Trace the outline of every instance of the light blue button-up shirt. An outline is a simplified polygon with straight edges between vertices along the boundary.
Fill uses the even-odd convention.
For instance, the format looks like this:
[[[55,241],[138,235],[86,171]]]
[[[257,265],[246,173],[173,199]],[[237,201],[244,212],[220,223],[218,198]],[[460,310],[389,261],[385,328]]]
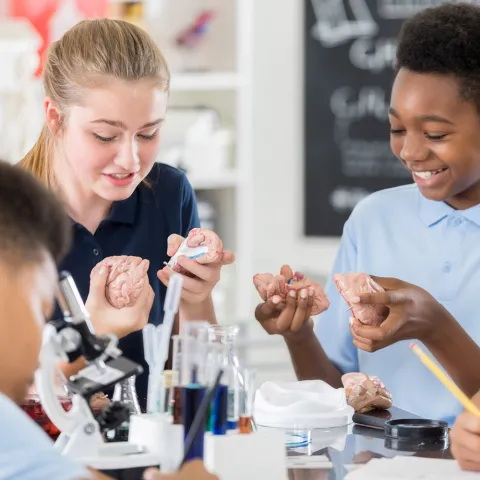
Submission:
[[[53,444],[45,433],[16,405],[8,398],[0,392],[0,423],[1,427],[0,444],[0,480],[85,480],[92,477],[85,467],[70,458],[63,456],[53,448]]]
[[[457,320],[478,345],[480,338],[480,205],[461,211],[456,211],[445,203],[428,200],[422,196],[416,185],[408,185],[374,193],[359,203],[345,225],[339,249],[332,273],[362,272],[378,276],[395,277],[422,287],[432,294]],[[361,372],[379,377],[391,391],[395,406],[426,418],[443,419],[451,424],[462,409],[457,401],[410,350],[408,341],[401,342],[374,353],[369,353],[359,350],[353,345],[349,327],[350,311],[330,278],[325,289],[332,306],[316,318],[315,332],[330,360],[343,372]],[[471,368],[480,368],[477,364]]]

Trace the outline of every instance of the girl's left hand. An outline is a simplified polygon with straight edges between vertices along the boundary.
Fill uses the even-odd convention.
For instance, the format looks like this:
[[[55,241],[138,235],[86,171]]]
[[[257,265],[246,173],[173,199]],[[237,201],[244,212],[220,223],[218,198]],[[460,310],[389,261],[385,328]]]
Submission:
[[[191,259],[185,256],[179,256],[177,265],[181,268],[176,268],[177,272],[171,268],[166,266],[157,272],[157,276],[162,283],[167,286],[170,277],[176,273],[183,276],[183,288],[182,299],[189,304],[199,304],[204,302],[211,293],[213,289],[220,279],[220,273],[222,266],[232,264],[235,259],[233,252],[229,251],[224,251],[222,256],[216,262],[205,264],[198,263],[195,259]],[[168,240],[168,247],[167,254],[170,256],[174,255],[185,238],[178,235],[171,235]]]

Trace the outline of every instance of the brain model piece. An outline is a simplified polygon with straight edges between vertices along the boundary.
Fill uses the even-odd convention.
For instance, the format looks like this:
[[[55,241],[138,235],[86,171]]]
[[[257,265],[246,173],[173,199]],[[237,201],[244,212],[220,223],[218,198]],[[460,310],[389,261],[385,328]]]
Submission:
[[[378,326],[383,322],[388,314],[388,308],[383,305],[352,304],[351,301],[354,297],[367,293],[383,292],[385,290],[373,280],[369,275],[362,273],[350,273],[346,274],[334,274],[334,282],[337,288],[349,306],[352,312],[352,316],[365,325]]]
[[[253,278],[253,282],[261,298],[265,301],[275,296],[279,296],[284,299],[290,290],[299,291],[303,289],[313,289],[314,293],[314,300],[311,314],[316,315],[328,309],[330,303],[322,287],[318,284],[312,281],[299,272],[294,273],[289,266],[283,266],[280,271],[280,275],[276,275],[269,273],[256,274]]]
[[[392,395],[381,381],[376,377],[371,377],[362,373],[349,373],[342,376],[342,383],[344,387],[348,404],[358,413],[365,413],[377,409],[389,409],[392,405]]]
[[[224,246],[222,241],[218,235],[213,231],[201,228],[195,228],[190,231],[186,239],[185,238],[167,265],[173,268],[176,264],[179,256],[184,255],[191,258],[195,258],[198,263],[205,264],[217,262],[222,258],[224,250]]]
[[[135,256],[125,256],[117,256],[107,257],[96,265],[92,271],[92,277],[102,267],[108,267],[109,271],[106,286],[106,297],[110,304],[116,308],[120,309],[129,306],[133,306],[139,297],[147,279],[147,273],[149,266],[149,261]]]

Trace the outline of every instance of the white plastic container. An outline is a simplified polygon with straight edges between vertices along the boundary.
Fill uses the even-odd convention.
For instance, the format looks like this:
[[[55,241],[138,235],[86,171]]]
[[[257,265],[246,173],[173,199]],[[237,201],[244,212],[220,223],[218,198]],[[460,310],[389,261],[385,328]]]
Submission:
[[[264,426],[285,429],[320,429],[346,426],[352,422],[354,409],[347,404],[344,388],[336,389],[322,381],[316,381],[288,382],[265,382],[256,393],[254,409],[254,417],[257,424]]]
[[[168,415],[152,414],[143,414],[130,416],[129,439],[129,443],[135,444],[145,448],[150,453],[158,457],[160,464],[161,473],[169,473],[177,471],[183,457],[184,449],[184,430],[183,425],[177,425],[172,423],[171,419]]]

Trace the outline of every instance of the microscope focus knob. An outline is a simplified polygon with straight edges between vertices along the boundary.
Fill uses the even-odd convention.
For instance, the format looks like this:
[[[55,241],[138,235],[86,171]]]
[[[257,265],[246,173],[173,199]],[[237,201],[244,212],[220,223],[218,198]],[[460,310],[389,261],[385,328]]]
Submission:
[[[100,427],[101,431],[107,431],[112,430],[118,427],[123,423],[129,420],[130,413],[128,408],[123,404],[119,402],[112,402],[104,408],[102,412],[97,419]]]

